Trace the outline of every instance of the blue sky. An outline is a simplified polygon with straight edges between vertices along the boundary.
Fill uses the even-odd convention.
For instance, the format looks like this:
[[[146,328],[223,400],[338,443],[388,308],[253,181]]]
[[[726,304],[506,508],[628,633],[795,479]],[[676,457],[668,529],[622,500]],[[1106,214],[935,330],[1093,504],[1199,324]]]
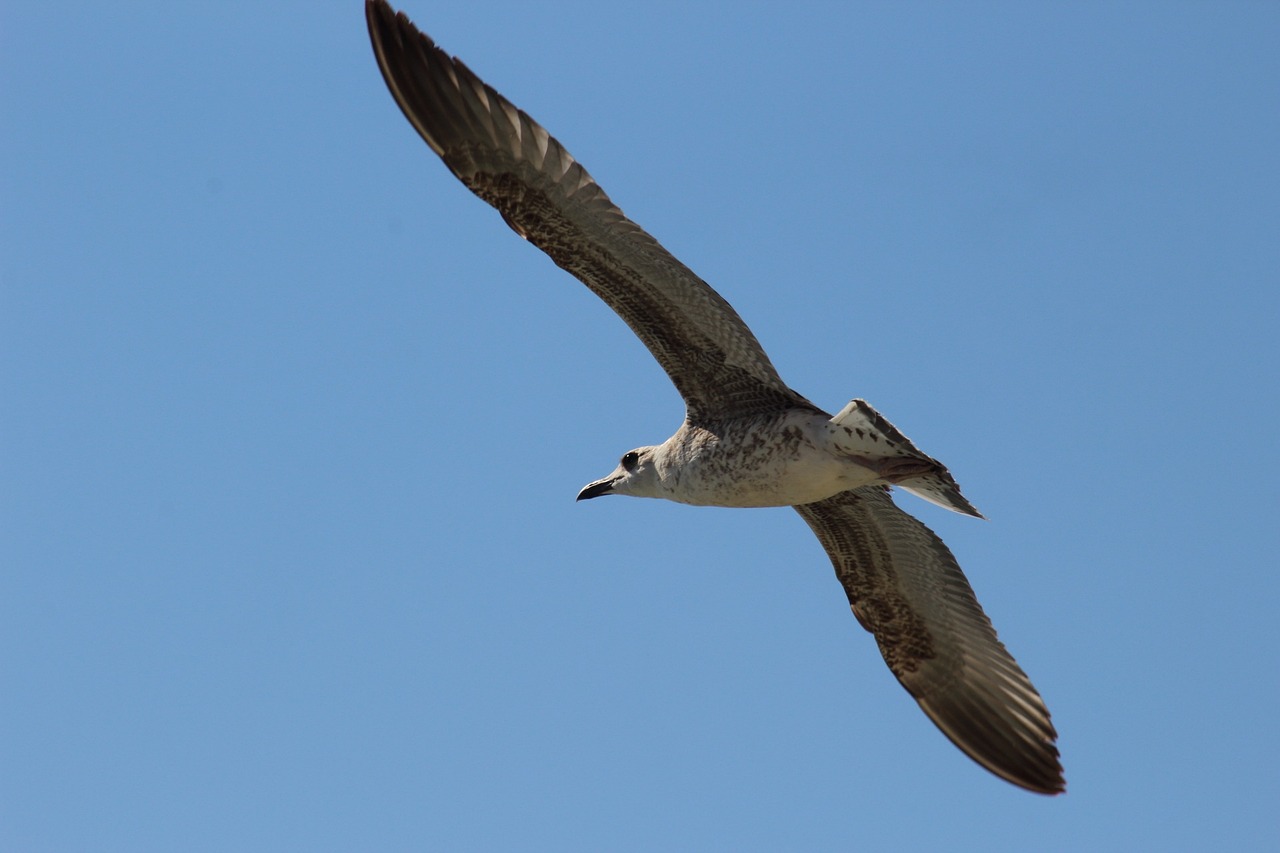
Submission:
[[[1053,709],[1070,789],[1056,800],[1029,795],[989,776],[948,744],[898,686],[849,612],[823,551],[795,513],[572,498],[631,447],[665,439],[683,414],[678,395],[643,348],[607,309],[468,194],[418,140],[386,92],[352,3],[8,4],[0,14],[3,204],[0,208],[0,560],[0,847],[13,850],[694,849],[1246,850],[1278,845],[1280,456],[1276,449],[1280,240],[1280,7],[1270,3],[984,4],[408,4],[417,24],[551,130],[635,219],[734,303],[794,388],[830,410],[863,396],[954,472],[989,523],[900,499],[951,544],[1001,634]]]

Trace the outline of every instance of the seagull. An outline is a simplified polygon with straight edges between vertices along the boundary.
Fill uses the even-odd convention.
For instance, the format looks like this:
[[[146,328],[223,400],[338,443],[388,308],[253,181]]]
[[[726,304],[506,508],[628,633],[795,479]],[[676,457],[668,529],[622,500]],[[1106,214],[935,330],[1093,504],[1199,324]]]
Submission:
[[[893,485],[955,512],[981,518],[944,465],[925,454],[864,400],[854,399],[833,417],[786,385],[752,332],[726,300],[627,217],[555,138],[382,0],[366,0],[366,17],[375,57],[389,90],[410,124],[461,182],[500,213],[506,224],[587,286],[625,321],[671,378],[687,406],[683,424],[663,443],[627,451],[610,474],[583,487],[577,500],[613,495],[660,498],[686,504],[734,507],[794,507],[827,551],[857,621],[872,634],[889,669],[938,728],[964,753],[995,775],[1029,791],[1053,795],[1066,790],[1053,725],[1041,696],[999,639],[949,548],[929,528],[895,504],[889,493]]]

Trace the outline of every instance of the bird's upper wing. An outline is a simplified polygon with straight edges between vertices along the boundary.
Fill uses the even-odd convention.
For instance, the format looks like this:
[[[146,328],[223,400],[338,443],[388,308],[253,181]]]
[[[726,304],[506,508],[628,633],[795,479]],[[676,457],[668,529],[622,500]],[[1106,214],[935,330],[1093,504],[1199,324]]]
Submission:
[[[366,15],[374,52],[387,85],[408,120],[457,177],[478,196],[496,208],[511,227],[549,255],[554,262],[580,279],[622,317],[658,360],[685,399],[691,419],[706,413],[719,417],[759,413],[794,405],[811,405],[784,384],[756,339],[731,305],[620,211],[588,173],[546,130],[419,32],[403,13],[395,13],[384,0],[366,0]]]
[[[830,557],[858,621],[874,635],[888,667],[936,725],[965,753],[998,776],[1032,791],[1051,794],[1063,791],[1065,784],[1055,742],[1057,735],[1040,695],[1000,641],[951,552],[930,529],[894,505],[886,487],[870,486],[838,494],[820,502],[795,507],[817,536]]]

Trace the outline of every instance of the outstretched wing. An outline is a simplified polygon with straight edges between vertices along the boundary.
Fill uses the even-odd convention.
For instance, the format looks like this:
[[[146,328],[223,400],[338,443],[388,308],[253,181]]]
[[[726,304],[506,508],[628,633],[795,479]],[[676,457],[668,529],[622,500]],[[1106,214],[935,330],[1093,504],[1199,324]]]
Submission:
[[[417,30],[404,14],[394,12],[384,0],[366,0],[366,17],[375,55],[387,85],[410,123],[466,187],[498,210],[510,226],[578,278],[618,313],[651,351],[685,399],[691,419],[747,415],[808,403],[784,384],[749,328],[719,294],[671,255],[653,238],[625,216],[579,163],[538,124]]]
[[[886,487],[870,486],[838,494],[824,501],[795,507],[817,536],[830,557],[858,621],[874,635],[888,667],[936,725],[966,754],[995,774],[1026,789],[1051,795],[1066,789],[1050,715],[1036,689],[1000,641],[951,552],[931,530],[893,504]]]

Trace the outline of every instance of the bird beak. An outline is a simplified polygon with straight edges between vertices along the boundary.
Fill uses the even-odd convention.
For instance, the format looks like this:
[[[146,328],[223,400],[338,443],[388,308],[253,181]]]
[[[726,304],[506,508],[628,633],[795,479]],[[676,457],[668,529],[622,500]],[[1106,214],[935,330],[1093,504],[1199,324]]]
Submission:
[[[594,498],[612,493],[615,479],[611,477],[588,484],[582,489],[577,496],[576,501]]]

